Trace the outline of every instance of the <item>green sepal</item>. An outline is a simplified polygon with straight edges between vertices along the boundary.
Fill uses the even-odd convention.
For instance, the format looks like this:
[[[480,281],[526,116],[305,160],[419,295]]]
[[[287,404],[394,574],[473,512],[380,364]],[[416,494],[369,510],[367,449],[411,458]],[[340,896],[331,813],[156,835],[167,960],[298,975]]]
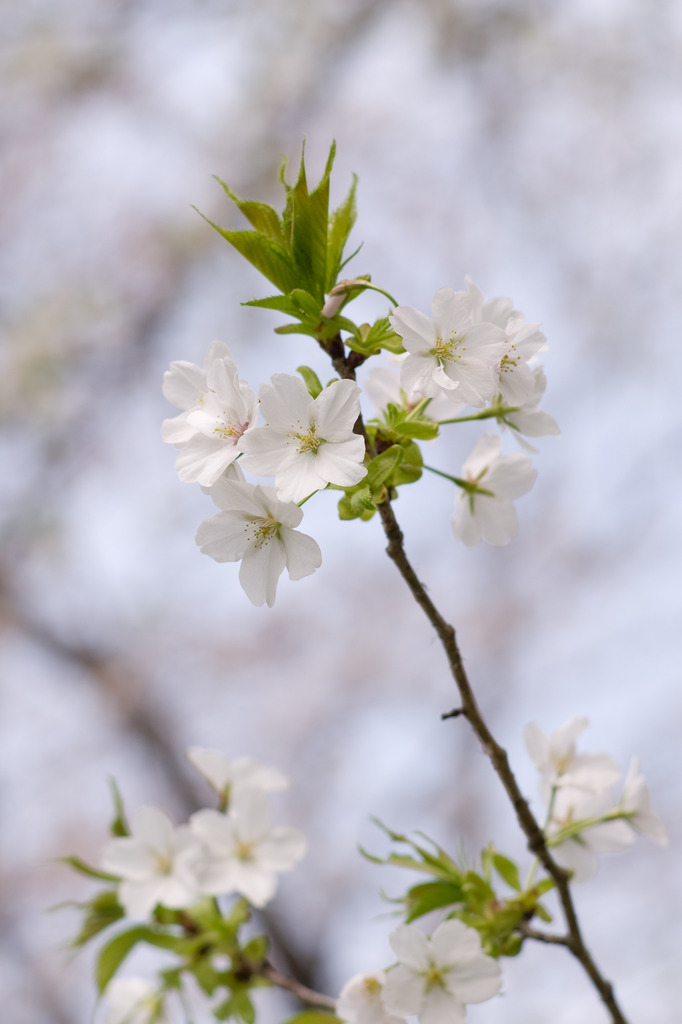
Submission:
[[[224,975],[214,969],[208,957],[202,957],[186,968],[193,975],[201,989],[208,995],[212,995],[218,987],[224,984]]]
[[[177,950],[183,940],[163,933],[155,931],[147,926],[137,926],[117,934],[101,949],[97,959],[95,973],[98,992],[102,994],[122,963],[137,944],[144,942],[153,946],[173,950]]]
[[[405,919],[406,923],[410,923],[433,910],[461,903],[463,898],[463,891],[462,886],[454,882],[437,881],[420,884],[409,889],[404,899],[407,911]]]
[[[58,862],[66,864],[76,871],[89,877],[109,882],[119,882],[118,876],[113,875],[95,868],[89,865],[79,857],[75,856],[66,856],[57,858]]]
[[[113,836],[118,837],[126,837],[130,835],[130,831],[125,813],[123,801],[115,779],[110,776],[109,783],[115,810],[115,817],[110,826],[110,831]]]
[[[515,891],[520,892],[522,888],[520,881],[518,866],[508,858],[493,850],[492,857],[492,863],[495,870],[500,877]]]

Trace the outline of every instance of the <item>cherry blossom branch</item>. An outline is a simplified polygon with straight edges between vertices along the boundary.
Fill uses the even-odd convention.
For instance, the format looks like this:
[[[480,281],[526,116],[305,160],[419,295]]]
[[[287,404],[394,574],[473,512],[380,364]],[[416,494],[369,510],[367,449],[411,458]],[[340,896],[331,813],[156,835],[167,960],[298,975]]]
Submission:
[[[520,790],[510,766],[506,751],[496,742],[480,712],[464,667],[453,627],[445,621],[431,600],[406,556],[403,536],[388,498],[378,509],[388,543],[387,553],[394,562],[417,602],[431,623],[442,644],[453,676],[459,690],[463,714],[469,722],[507,793],[516,813],[517,819],[528,840],[528,848],[538,858],[555,882],[568,928],[568,936],[563,943],[580,962],[599,993],[615,1024],[628,1024],[614,997],[612,985],[602,976],[583,940],[568,882],[569,875],[551,857],[541,829]]]
[[[390,493],[378,508],[388,545],[386,550],[441,641],[453,677],[459,691],[461,707],[444,717],[464,716],[469,722],[511,802],[531,853],[535,855],[555,882],[568,930],[564,940],[555,944],[565,945],[582,965],[611,1015],[613,1024],[628,1024],[616,1000],[611,983],[603,977],[584,942],[569,885],[569,874],[555,862],[550,853],[542,830],[521,791],[511,769],[506,751],[496,741],[483,718],[464,667],[453,626],[444,619],[429,596],[406,555],[403,535],[394,513]],[[343,379],[355,380],[355,369],[364,359],[353,352],[346,356],[341,336],[337,335],[332,341],[318,343],[330,357],[335,369]],[[354,431],[364,436],[369,452],[375,455],[360,415]]]

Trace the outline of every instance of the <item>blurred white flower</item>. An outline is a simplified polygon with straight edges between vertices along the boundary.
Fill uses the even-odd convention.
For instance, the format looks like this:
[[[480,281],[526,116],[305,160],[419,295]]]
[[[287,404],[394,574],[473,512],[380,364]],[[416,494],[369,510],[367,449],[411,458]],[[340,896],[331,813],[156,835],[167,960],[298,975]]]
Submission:
[[[452,529],[455,536],[468,546],[473,546],[484,540],[493,545],[506,545],[517,532],[517,518],[513,500],[528,492],[533,484],[537,474],[528,457],[517,453],[507,456],[501,456],[501,438],[497,435],[486,434],[481,437],[463,467],[461,476],[471,485],[472,490],[461,489],[457,496],[455,511],[452,521]]]
[[[650,809],[650,794],[639,768],[639,758],[633,757],[626,778],[619,808],[628,814],[627,820],[637,831],[645,835],[661,846],[667,845],[668,840],[666,830],[662,820]]]
[[[271,607],[274,603],[279,576],[287,567],[290,579],[298,580],[312,573],[321,563],[321,552],[314,538],[295,530],[303,518],[303,512],[295,503],[281,501],[272,488],[223,477],[214,484],[210,493],[214,502],[223,511],[201,523],[195,539],[202,552],[219,562],[241,561],[239,577],[241,585],[251,601],[258,606],[266,603]]]
[[[620,779],[621,772],[616,762],[605,753],[589,754],[576,754],[575,739],[590,723],[586,717],[575,717],[553,731],[548,738],[535,723],[529,723],[525,728],[524,735],[527,752],[542,774],[542,789],[544,800],[549,800],[553,787],[566,786],[594,793],[598,793],[613,786]]]
[[[596,794],[580,789],[563,786],[556,791],[551,818],[546,831],[551,847],[551,854],[558,864],[574,873],[574,879],[579,882],[586,881],[595,874],[598,864],[598,855],[622,852],[634,843],[634,832],[622,818],[599,822],[600,818],[618,811],[611,788]],[[561,831],[584,821],[597,823],[587,825],[576,834],[555,846],[551,843]]]
[[[209,895],[240,893],[255,907],[262,907],[275,895],[278,873],[291,870],[304,855],[307,845],[303,833],[297,828],[284,826],[272,827],[270,802],[263,790],[242,785],[235,792],[227,815],[211,809],[200,810],[190,817],[190,826],[205,846],[206,852],[199,871],[202,890]]]
[[[465,1017],[465,1004],[484,1002],[499,992],[501,985],[501,971],[498,963],[483,953],[478,933],[458,920],[447,920],[441,924],[430,939],[412,925],[403,925],[391,934],[390,941],[399,963],[388,972],[384,988],[384,1003],[390,1012],[405,1016],[417,1013],[420,1024],[463,1024]]]
[[[387,976],[385,971],[378,971],[371,974],[365,973],[356,975],[347,982],[342,989],[336,1004],[336,1016],[350,1024],[404,1024],[404,1017],[394,1015],[386,1009],[383,999],[383,989]]]
[[[364,390],[380,413],[384,413],[389,403],[397,407],[410,411],[425,397],[416,393],[406,394],[401,387],[398,367],[404,362],[405,356],[397,356],[390,360],[397,367],[379,366],[370,369],[364,381]],[[431,400],[421,414],[422,418],[437,421],[455,417],[459,411],[464,409],[466,403],[460,403],[459,407],[452,401],[442,396]]]
[[[140,977],[113,978],[106,989],[102,1003],[103,1013],[102,1024],[172,1024],[165,1011],[163,997],[151,983]]]
[[[285,790],[290,785],[289,780],[281,772],[263,765],[253,757],[243,757],[230,760],[218,751],[193,746],[186,751],[186,756],[191,765],[198,770],[227,803],[239,787],[244,785],[270,792]]]
[[[276,374],[261,389],[261,412],[268,425],[249,430],[240,440],[239,447],[245,454],[241,461],[244,469],[260,476],[274,476],[277,494],[281,501],[300,501],[329,483],[345,486],[356,485],[368,472],[363,464],[365,453],[365,440],[352,429],[360,413],[358,384],[349,380],[334,381],[312,400],[302,379],[288,374]]]
[[[131,836],[113,838],[103,849],[100,860],[102,869],[120,878],[118,897],[127,914],[132,917],[146,917],[158,903],[172,909],[186,908],[196,902],[201,896],[195,870],[202,853],[201,845],[188,826],[175,827],[166,814],[154,807],[142,807],[131,819]]]
[[[473,323],[471,301],[467,294],[445,287],[438,290],[433,297],[431,318],[411,306],[397,306],[389,318],[392,327],[401,338],[408,353],[401,370],[401,386],[408,395],[413,392],[432,398],[445,394],[449,399],[482,408],[493,396],[496,390],[495,367],[504,356],[507,345],[504,330],[491,323]]]
[[[257,396],[240,377],[226,345],[215,341],[210,347],[203,370],[194,364],[182,361],[171,362],[171,369],[164,374],[163,392],[166,398],[185,411],[173,418],[165,420],[162,427],[163,439],[181,449],[175,464],[180,479],[185,482],[197,482],[204,486],[211,486],[240,454],[237,445],[244,432],[255,422],[257,411]]]

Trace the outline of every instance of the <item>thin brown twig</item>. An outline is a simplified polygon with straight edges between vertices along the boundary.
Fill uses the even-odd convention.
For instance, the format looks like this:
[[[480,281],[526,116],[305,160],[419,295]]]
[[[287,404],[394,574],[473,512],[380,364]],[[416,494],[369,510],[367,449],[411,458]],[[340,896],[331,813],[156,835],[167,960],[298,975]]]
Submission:
[[[518,927],[518,931],[526,938],[546,944],[558,945],[562,945],[570,948],[570,939],[568,935],[556,935],[538,930],[533,928],[527,924],[522,922]]]
[[[283,974],[275,968],[267,961],[258,973],[269,980],[273,984],[294,994],[301,1002],[324,1009],[335,1010],[336,1002],[333,998],[317,992],[300,983],[294,979]]]

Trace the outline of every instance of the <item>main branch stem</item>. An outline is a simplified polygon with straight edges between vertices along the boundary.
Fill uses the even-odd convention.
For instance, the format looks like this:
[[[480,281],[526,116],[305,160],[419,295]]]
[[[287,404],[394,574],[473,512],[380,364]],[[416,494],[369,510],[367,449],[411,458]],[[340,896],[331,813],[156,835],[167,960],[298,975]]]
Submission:
[[[555,881],[567,927],[567,935],[554,941],[567,947],[584,968],[609,1012],[614,1024],[628,1024],[617,1003],[611,984],[603,977],[584,943],[569,885],[569,874],[554,861],[549,851],[542,831],[520,790],[510,766],[506,752],[493,737],[479,709],[461,657],[454,629],[442,616],[432,601],[409,561],[405,552],[403,535],[388,497],[378,508],[387,542],[387,552],[438,636],[447,658],[451,672],[459,691],[461,706],[456,712],[466,717],[510,799],[520,826],[527,838],[528,847]],[[329,342],[319,342],[331,359],[335,369],[341,378],[354,380],[356,368],[362,360],[353,352],[346,356],[341,337],[337,336]],[[363,422],[360,416],[354,430],[364,437],[369,450],[373,454]],[[455,717],[454,713],[443,717]]]

